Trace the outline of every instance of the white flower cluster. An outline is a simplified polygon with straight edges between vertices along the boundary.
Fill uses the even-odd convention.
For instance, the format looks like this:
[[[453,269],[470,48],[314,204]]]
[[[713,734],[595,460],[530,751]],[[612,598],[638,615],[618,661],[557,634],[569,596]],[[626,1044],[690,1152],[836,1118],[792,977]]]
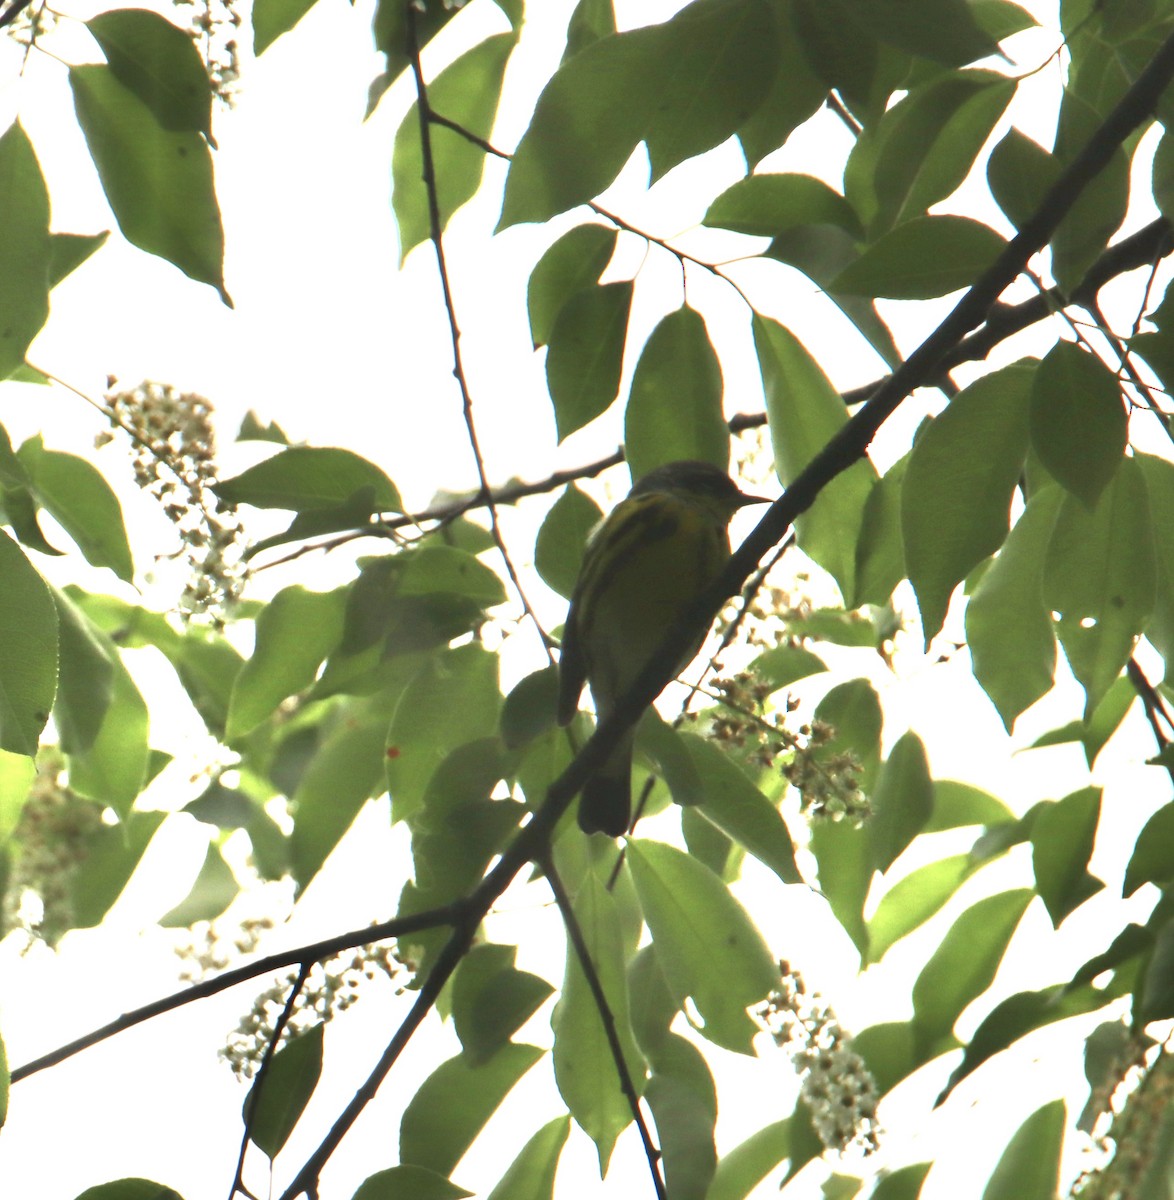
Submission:
[[[785,962],[780,963],[780,987],[753,1013],[778,1046],[787,1050],[801,1079],[801,1097],[809,1110],[816,1130],[825,1148],[842,1153],[857,1145],[867,1155],[878,1149],[877,1090],[873,1077],[830,1007],[816,993],[808,993],[801,976]]]

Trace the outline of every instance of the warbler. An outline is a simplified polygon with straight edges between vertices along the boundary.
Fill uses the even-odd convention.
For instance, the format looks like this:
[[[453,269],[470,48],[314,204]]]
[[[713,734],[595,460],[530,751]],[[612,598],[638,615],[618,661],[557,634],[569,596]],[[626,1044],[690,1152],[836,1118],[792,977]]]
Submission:
[[[661,465],[638,480],[628,495],[593,532],[586,547],[564,628],[559,669],[558,720],[564,726],[574,717],[584,683],[589,683],[599,720],[605,720],[642,671],[672,625],[716,577],[730,556],[728,525],[734,513],[743,506],[770,501],[742,493],[723,470],[707,462],[684,460]],[[633,730],[628,732],[583,790],[578,813],[580,829],[619,837],[627,831],[630,821]],[[680,662],[676,672],[683,670],[702,647],[704,632]]]

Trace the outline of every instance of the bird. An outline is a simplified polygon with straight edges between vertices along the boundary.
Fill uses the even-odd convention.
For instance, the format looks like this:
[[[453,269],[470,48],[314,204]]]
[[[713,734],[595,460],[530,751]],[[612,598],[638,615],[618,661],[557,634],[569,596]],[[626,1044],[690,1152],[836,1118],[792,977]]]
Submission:
[[[770,500],[742,493],[725,471],[709,462],[679,459],[654,468],[637,480],[629,493],[592,532],[585,548],[561,640],[557,717],[561,726],[569,723],[576,713],[584,684],[589,685],[599,722],[604,722],[638,677],[674,623],[718,575],[730,556],[728,525],[735,512],[745,506]],[[579,804],[578,823],[584,833],[600,832],[614,838],[626,834],[631,820],[631,767],[634,730],[628,730],[602,766],[586,781]],[[702,632],[677,667],[678,674],[697,654],[706,638]]]

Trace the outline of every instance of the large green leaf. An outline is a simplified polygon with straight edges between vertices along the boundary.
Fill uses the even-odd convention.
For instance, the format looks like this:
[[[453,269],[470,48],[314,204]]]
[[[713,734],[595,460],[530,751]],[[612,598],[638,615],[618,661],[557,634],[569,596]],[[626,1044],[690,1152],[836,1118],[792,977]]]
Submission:
[[[1000,547],[1009,530],[1011,497],[1021,474],[1028,444],[1028,405],[1033,371],[1028,367],[1014,366],[986,375],[954,397],[947,409],[923,430],[914,447],[903,484],[901,513],[906,565],[919,602],[926,645],[940,631],[953,589],[980,561]]]
[[[535,545],[535,567],[543,581],[561,596],[569,600],[573,593],[588,535],[602,518],[602,512],[592,499],[583,493],[573,483],[568,485],[548,511],[538,532]]]
[[[1041,810],[1032,824],[1033,864],[1037,890],[1044,902],[1054,926],[1058,926],[1076,908],[1104,887],[1102,881],[1091,875],[1087,868],[1092,851],[1101,809],[1100,789],[1084,788]]]
[[[956,1020],[970,1003],[984,992],[992,981],[1011,938],[1033,895],[1028,889],[1017,889],[996,894],[979,901],[959,916],[915,981],[912,994],[914,1009],[913,1029],[918,1058],[924,1061],[956,1045],[952,1031]]]
[[[1043,596],[1046,607],[1057,615],[1057,631],[1072,670],[1086,692],[1086,715],[1091,714],[1122,670],[1154,607],[1156,580],[1155,552],[1146,488],[1136,461],[1126,458],[1092,512],[1072,495],[1066,497],[1057,516],[1044,565]]]
[[[188,928],[200,921],[211,921],[222,915],[241,890],[231,869],[225,861],[218,845],[214,841],[209,845],[204,861],[189,893],[181,902],[158,919],[161,928]]]
[[[755,315],[753,327],[777,468],[782,484],[789,485],[848,420],[842,400],[809,352],[789,330],[770,320]],[[825,487],[811,508],[796,521],[800,548],[835,578],[845,599],[855,593],[856,543],[875,472],[866,460],[855,464]]]
[[[663,317],[649,337],[636,364],[625,414],[624,441],[626,458],[634,479],[658,466],[678,460],[703,460],[726,469],[729,457],[729,432],[722,409],[722,373],[702,316],[686,306]]]
[[[84,65],[70,68],[69,74],[77,116],[108,200],[124,236],[142,250],[168,260],[193,279],[215,287],[226,304],[231,304],[223,279],[224,236],[214,189],[212,163],[205,138],[189,129],[164,130],[149,106],[119,80],[111,68],[103,65]]]
[[[386,772],[395,821],[410,818],[422,804],[429,781],[447,755],[458,746],[495,733],[502,701],[497,682],[498,658],[475,643],[432,656],[407,687],[398,701],[387,734]]]
[[[951,215],[936,215],[912,218],[884,234],[855,261],[844,268],[832,282],[832,289],[862,296],[912,300],[940,297],[969,286],[994,262],[1006,244],[1003,238],[987,225],[970,218]]]
[[[428,85],[428,101],[432,110],[482,139],[488,139],[492,130],[506,64],[516,42],[516,33],[494,35],[462,55]],[[392,161],[393,187],[392,199],[400,236],[400,263],[414,247],[432,236],[428,182],[423,177],[423,159],[418,104],[413,104],[404,118],[395,137]],[[487,157],[484,150],[452,129],[433,123],[429,129],[434,188],[441,232],[455,211],[473,196],[480,185]]]
[[[546,1124],[533,1135],[489,1195],[487,1200],[552,1200],[555,1176],[560,1156],[570,1131],[569,1117],[559,1116]],[[412,1196],[412,1200],[427,1200],[429,1198]]]
[[[530,126],[516,150],[507,181],[500,228],[524,221],[543,221],[600,193],[611,183],[640,140],[647,144],[654,180],[684,160],[716,146],[738,130],[766,99],[777,68],[779,33],[770,5],[763,0],[696,0],[666,23],[602,37],[565,62],[550,80],[538,101]]]
[[[867,962],[879,962],[894,943],[917,928],[939,911],[978,866],[970,854],[961,854],[927,864],[916,869],[898,881],[882,897],[868,923]]]
[[[554,1032],[553,1065],[559,1092],[577,1123],[597,1145],[601,1175],[605,1173],[617,1138],[632,1120],[630,1104],[622,1088],[597,1004],[591,992],[574,947],[567,938],[565,983],[552,1021]],[[603,989],[630,1076],[638,1092],[643,1091],[645,1073],[642,1059],[634,1041],[628,1013],[627,985],[624,968],[624,948],[616,901],[592,871],[587,874],[574,902],[574,910],[599,981]]]
[[[749,917],[719,879],[702,864],[681,851],[661,843],[639,840],[628,843],[628,856],[636,889],[668,984],[679,1003],[691,996],[704,1024],[702,1031],[709,1040],[728,1049],[750,1054],[756,1027],[745,1010],[764,999],[777,982],[776,962]]]
[[[165,820],[164,813],[132,811],[124,822],[117,826],[103,825],[87,846],[87,852],[69,880],[75,928],[88,928],[98,925],[121,894],[144,854],[149,843]]]
[[[416,1165],[402,1164],[375,1173],[367,1178],[353,1195],[352,1200],[465,1200],[474,1194],[459,1187],[444,1175]]]
[[[678,1034],[669,1034],[659,1053],[645,1094],[655,1121],[664,1164],[666,1190],[677,1200],[705,1200],[715,1169],[717,1157],[714,1141],[714,1131],[717,1115],[717,1095],[712,1075],[705,1059],[697,1047]]]
[[[795,852],[787,826],[778,810],[734,761],[707,739],[686,733],[682,737],[696,771],[702,800],[701,813],[727,835],[766,865],[785,883],[799,883],[801,879],[795,860]]]
[[[1060,488],[1047,488],[1032,495],[1025,510],[1007,536],[1000,553],[982,577],[967,606],[965,624],[975,676],[1010,731],[1017,717],[1053,687],[1056,658],[1056,641],[1049,612],[1043,607],[1042,574],[1046,550],[1063,496]]]
[[[425,1167],[446,1176],[450,1174],[481,1129],[522,1076],[543,1056],[544,1051],[534,1046],[507,1043],[487,1062],[473,1067],[463,1053],[448,1060],[435,1069],[415,1093],[404,1112],[400,1128],[400,1156],[402,1163]]]
[[[856,236],[861,236],[863,232],[859,218],[849,202],[822,180],[804,174],[762,174],[747,177],[730,186],[711,203],[703,221],[706,226],[728,229],[753,236],[776,237],[782,230],[811,225],[833,224]]]
[[[283,700],[312,683],[323,660],[339,641],[343,628],[345,592],[341,590],[327,593],[312,592],[295,585],[280,591],[262,611],[257,620],[254,652],[234,681],[225,736],[231,739],[249,732],[269,716]]]
[[[877,130],[880,141],[871,175],[875,185],[877,211],[869,222],[874,234],[926,213],[930,207],[950,195],[962,184],[989,134],[1014,94],[1014,85],[1003,76],[989,71],[965,71],[950,74],[914,91],[887,112]]]
[[[1163,886],[1174,880],[1174,804],[1166,804],[1149,818],[1136,840],[1132,854],[1125,872],[1122,888],[1123,896],[1129,897],[1144,883],[1151,882]]]
[[[516,947],[491,943],[482,943],[469,950],[453,978],[452,1011],[455,1027],[470,1065],[476,1066],[492,1057],[533,1014],[554,990],[546,980],[530,973],[517,970],[514,964]]]
[[[26,349],[48,318],[51,250],[49,227],[50,212],[48,192],[33,148],[21,125],[16,121],[0,138],[0,208],[4,212],[3,229],[0,233],[0,310],[5,314],[0,326],[0,379],[6,379],[23,363]]]
[[[1091,353],[1076,344],[1060,341],[1049,352],[1036,369],[1031,398],[1031,443],[1050,474],[1091,510],[1123,461],[1127,438],[1127,419],[1116,375]]]
[[[111,568],[119,578],[129,582],[133,576],[133,562],[119,502],[103,476],[91,463],[75,455],[45,449],[39,434],[24,443],[16,454],[27,475],[30,490],[39,504],[56,519],[73,539],[91,565]]]
[[[69,757],[71,786],[79,792],[111,806],[124,818],[144,785],[148,765],[148,708],[112,641],[62,592],[54,593],[59,617],[59,684],[54,710],[63,749]]]
[[[90,18],[85,24],[100,46],[114,77],[144,103],[162,129],[174,132],[189,131],[202,134],[211,143],[211,89],[206,69],[190,35],[157,13],[142,9],[127,8],[107,11]]]
[[[395,486],[377,466],[351,451],[333,448],[291,447],[217,485],[217,494],[227,501],[263,508],[279,508],[302,512],[332,508],[361,493],[367,501],[367,512],[402,511],[402,502]]]
[[[254,55],[259,57],[275,40],[295,26],[314,6],[317,0],[256,0],[252,8],[253,46]]]
[[[303,888],[316,873],[368,798],[383,790],[387,717],[384,697],[376,697],[371,700],[356,701],[341,707],[298,783],[294,796],[294,826],[291,837],[292,870],[295,880]]]
[[[58,654],[58,615],[52,596],[45,582],[7,533],[0,529],[0,576],[5,584],[0,590],[0,642],[5,647],[0,659],[0,749],[29,756],[36,753],[39,739],[53,705],[57,686]]]
[[[632,282],[604,284],[575,294],[562,307],[551,330],[546,366],[546,375],[560,441],[604,412],[615,400],[619,387],[633,291]]]
[[[616,232],[595,224],[583,224],[575,227],[563,235],[548,248],[531,273],[528,285],[527,302],[533,345],[537,348],[550,342],[556,317],[570,298],[580,292],[592,290],[614,254],[617,236]]]
[[[744,1200],[754,1188],[784,1161],[791,1153],[790,1122],[789,1118],[769,1124],[760,1129],[721,1157],[707,1195],[707,1200]]]
[[[272,1058],[264,1075],[255,1080],[244,1103],[243,1114],[250,1138],[270,1159],[274,1159],[285,1144],[317,1085],[321,1073],[324,1025],[318,1025],[284,1045]]]
[[[1066,1109],[1063,1101],[1055,1100],[1045,1105],[1028,1117],[1012,1137],[997,1164],[984,1191],[982,1200],[1055,1200],[1059,1182],[1060,1159],[1066,1121]]]
[[[867,825],[875,868],[883,875],[928,822],[933,808],[933,788],[924,746],[915,733],[907,731],[896,743],[880,771],[872,799],[872,815]]]

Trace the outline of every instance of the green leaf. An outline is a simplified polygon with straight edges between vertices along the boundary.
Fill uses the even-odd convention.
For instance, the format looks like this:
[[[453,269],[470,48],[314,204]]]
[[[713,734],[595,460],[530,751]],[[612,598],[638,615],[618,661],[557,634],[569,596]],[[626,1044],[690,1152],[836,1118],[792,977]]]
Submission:
[[[1052,238],[1052,273],[1062,289],[1070,292],[1080,281],[1124,220],[1129,200],[1129,160],[1119,146],[1101,170],[1082,190]],[[1084,148],[1101,124],[1103,116],[1068,87],[1064,93],[1056,136],[1055,154],[1060,166],[1068,166]]]
[[[430,780],[450,751],[461,745],[496,733],[501,702],[497,679],[498,658],[474,643],[432,656],[405,689],[396,706],[387,734],[386,780],[392,797],[393,816],[396,821],[410,818],[422,803]]]
[[[1135,1001],[1138,1022],[1143,1025],[1153,1021],[1169,1020],[1174,1014],[1174,921],[1166,919],[1157,930],[1152,954],[1146,966],[1138,997]]]
[[[1124,457],[1127,438],[1127,418],[1116,376],[1097,358],[1077,344],[1060,341],[1048,353],[1036,369],[1031,398],[1031,443],[1050,474],[1091,510],[1113,478]]]
[[[848,420],[844,404],[814,359],[792,333],[779,324],[756,315],[753,319],[753,332],[760,365],[777,471],[785,487],[792,482]],[[811,508],[796,521],[799,545],[805,553],[834,577],[844,598],[855,594],[856,543],[875,472],[867,460],[854,464],[824,488]]]
[[[1166,804],[1150,817],[1136,839],[1131,857],[1125,872],[1122,893],[1124,897],[1130,896],[1146,882],[1164,885],[1174,879],[1174,804]]]
[[[187,897],[158,920],[162,928],[189,928],[199,921],[210,921],[221,915],[241,890],[234,875],[222,856],[219,846],[214,843],[209,845],[204,862],[193,886]]]
[[[1016,228],[1021,228],[1035,213],[1049,189],[1061,173],[1061,167],[1047,150],[1016,128],[1011,128],[991,153],[987,166],[987,177],[992,195],[1004,213]]]
[[[125,1178],[88,1188],[78,1196],[75,1200],[184,1200],[181,1196],[171,1188],[143,1178]]]
[[[19,122],[14,122],[0,138],[0,206],[4,213],[4,229],[0,241],[0,309],[5,315],[0,328],[0,379],[7,379],[22,364],[28,346],[45,323],[49,312],[51,245],[49,230],[50,213],[48,192],[32,145]]]
[[[865,504],[860,534],[856,551],[856,588],[854,595],[844,598],[851,609],[866,603],[886,607],[895,588],[907,575],[901,526],[901,494],[910,455],[906,454],[881,478],[874,482]]]
[[[772,6],[779,24],[778,62],[770,90],[755,112],[738,128],[737,135],[749,164],[754,167],[770,152],[782,146],[792,132],[819,110],[827,96],[827,86],[808,63],[800,40],[795,34],[792,22],[792,4],[787,0],[773,0]]]
[[[974,825],[995,826],[1016,821],[1016,817],[1007,806],[994,797],[972,785],[950,780],[936,780],[934,784],[934,806],[932,816],[923,831],[927,833]]]
[[[1086,717],[1093,712],[1123,668],[1152,611],[1155,597],[1156,563],[1145,485],[1136,462],[1127,458],[1092,512],[1070,494],[1066,497],[1057,516],[1044,565],[1043,586],[1044,604],[1057,615],[1056,628],[1073,673],[1086,691]]]
[[[117,9],[97,14],[85,24],[98,43],[115,78],[145,104],[160,127],[171,132],[189,131],[202,134],[215,146],[211,131],[211,90],[207,72],[194,43],[188,34],[157,13],[141,9]]]
[[[102,825],[87,847],[87,854],[78,865],[69,882],[75,928],[83,929],[98,925],[121,894],[142,858],[149,843],[165,820],[164,813],[132,811],[119,826]]]
[[[555,1176],[560,1156],[570,1130],[569,1117],[560,1116],[547,1123],[532,1136],[489,1195],[487,1200],[552,1200]],[[425,1196],[413,1196],[410,1200],[430,1200]]]
[[[71,66],[69,74],[78,119],[110,205],[125,237],[140,249],[168,260],[191,278],[215,287],[225,304],[232,306],[223,281],[224,236],[214,189],[210,152],[202,136],[190,130],[170,131],[161,127],[149,107],[117,78],[110,67],[99,65]]]
[[[290,844],[293,877],[302,888],[312,879],[368,798],[383,790],[385,737],[387,727],[386,702],[377,697],[367,701],[355,701],[340,707],[330,728],[299,781],[293,796],[295,821]]]
[[[380,1171],[368,1177],[354,1194],[352,1200],[463,1200],[473,1194],[455,1185],[446,1176],[419,1166],[404,1164]]]
[[[787,826],[778,810],[729,756],[723,753],[708,739],[686,733],[681,735],[698,775],[702,799],[701,812],[706,818],[770,869],[785,883],[800,883],[801,878],[795,862],[794,849]]]
[[[974,871],[978,865],[968,853],[925,864],[902,878],[885,893],[868,923],[867,963],[879,962],[891,946],[920,926],[941,909],[950,898]]]
[[[993,980],[1008,944],[1034,894],[1028,889],[1015,889],[984,898],[969,908],[958,917],[919,975],[913,986],[914,1036],[918,1059],[923,1062],[956,1045],[952,1032],[956,1020],[970,1003],[984,992]]]
[[[888,1022],[864,1028],[853,1040],[854,1049],[861,1055],[876,1082],[878,1094],[884,1096],[921,1064],[914,1054],[913,1027],[909,1022]]]
[[[486,1063],[474,1067],[463,1053],[448,1060],[435,1069],[415,1093],[404,1112],[400,1128],[400,1157],[403,1164],[422,1166],[446,1176],[450,1174],[484,1125],[520,1079],[543,1055],[545,1051],[533,1046],[508,1043]]]
[[[762,0],[698,0],[666,23],[602,37],[562,64],[540,96],[531,124],[518,146],[507,179],[500,229],[524,221],[543,221],[596,195],[609,185],[641,140],[647,145],[654,181],[680,162],[716,146],[735,133],[765,100],[777,69],[779,34],[770,6]]]
[[[789,1156],[791,1151],[790,1122],[788,1118],[770,1124],[757,1131],[720,1158],[706,1200],[745,1200],[751,1191]]]
[[[466,52],[428,84],[428,101],[432,109],[480,138],[487,139],[492,131],[506,64],[516,42],[516,33],[494,35]],[[400,263],[416,245],[432,237],[428,191],[424,179],[418,104],[411,105],[396,134],[392,159],[393,192],[392,199],[400,236]],[[432,122],[429,128],[434,183],[441,231],[445,229],[452,215],[478,191],[488,156],[483,149],[453,130]]]
[[[1000,1002],[983,1020],[972,1036],[962,1061],[954,1070],[936,1103],[941,1104],[959,1083],[985,1062],[1033,1031],[1049,1024],[1098,1010],[1116,999],[1125,989],[1117,986],[1099,990],[1085,984],[1077,987],[1056,985],[1042,990],[1017,993]]]
[[[528,285],[527,304],[533,345],[537,349],[551,340],[556,319],[568,301],[579,292],[591,292],[598,283],[600,276],[614,254],[617,237],[616,232],[595,224],[583,224],[575,227],[555,241],[545,252],[532,271]]]
[[[576,293],[561,308],[551,331],[546,366],[547,382],[554,410],[559,442],[610,408],[618,392],[633,289],[632,282],[606,284]]]
[[[691,996],[704,1024],[701,1032],[718,1046],[749,1054],[756,1029],[745,1008],[764,999],[777,980],[777,967],[758,930],[719,879],[707,868],[681,851],[661,843],[638,840],[629,842],[627,853],[635,885],[668,985],[679,1003]]]
[[[1044,606],[1042,594],[1043,563],[1064,492],[1057,488],[1046,488],[1031,495],[1026,508],[1004,541],[1000,554],[983,575],[967,605],[965,623],[975,678],[990,698],[1009,733],[1019,715],[1050,690],[1055,680],[1056,642],[1050,615]]]
[[[535,545],[535,567],[543,583],[568,600],[573,593],[588,535],[602,518],[602,512],[592,499],[579,490],[574,484],[569,484],[548,512],[539,529]]]
[[[312,683],[323,660],[338,643],[343,631],[345,592],[315,593],[294,585],[279,592],[257,616],[255,650],[234,681],[225,735],[231,740],[249,732],[274,712],[281,702]]]
[[[57,684],[58,650],[58,617],[52,596],[45,582],[13,540],[0,529],[0,577],[5,581],[0,593],[0,642],[5,648],[0,658],[0,750],[31,756],[36,753],[39,739],[53,705]]]
[[[966,0],[873,0],[859,7],[859,19],[880,39],[916,56],[927,58],[948,67],[955,67],[997,53],[998,47],[979,25]]]
[[[969,286],[994,262],[1006,244],[1003,238],[988,226],[973,219],[950,215],[914,217],[881,236],[854,262],[845,267],[832,282],[833,289],[857,295],[912,300],[940,297]]]
[[[514,967],[515,946],[484,943],[470,948],[453,979],[452,1012],[456,1031],[470,1065],[477,1066],[489,1060],[537,1010],[554,990],[546,980]]]
[[[717,1114],[717,1099],[712,1077],[704,1058],[694,1045],[679,1035],[670,1033],[647,1086],[646,1097],[655,1121],[664,1164],[666,1191],[677,1200],[704,1200],[714,1174],[717,1158],[714,1140],[714,1130]]]
[[[307,1032],[294,1038],[278,1050],[269,1063],[268,1070],[254,1081],[244,1103],[242,1114],[251,1140],[272,1160],[282,1149],[300,1118],[321,1076],[324,1025],[319,1023]]]
[[[148,758],[149,716],[147,706],[112,641],[63,592],[54,592],[59,621],[59,679],[55,710],[63,750],[69,755],[71,786],[77,791],[111,806],[124,818],[145,783]]]
[[[630,1104],[623,1092],[597,1004],[584,975],[576,950],[567,938],[565,983],[552,1020],[554,1032],[553,1067],[559,1092],[575,1120],[597,1146],[601,1175],[605,1173],[617,1138],[632,1120]],[[612,1016],[629,1074],[638,1093],[643,1091],[644,1075],[643,1061],[635,1043],[629,1018],[624,948],[617,901],[590,871],[574,901],[574,910]]]
[[[908,731],[897,741],[880,771],[872,799],[872,815],[867,825],[875,869],[883,875],[928,822],[933,810],[933,785],[923,744],[915,733]]]
[[[781,231],[809,225],[827,224],[837,226],[854,236],[862,236],[863,232],[859,218],[847,200],[821,180],[804,174],[763,174],[749,176],[735,183],[713,201],[702,222],[707,226],[727,229],[753,236],[776,237]]]
[[[97,567],[110,567],[120,579],[130,582],[133,576],[133,563],[120,505],[109,485],[99,471],[84,459],[74,455],[45,449],[39,435],[23,443],[16,455],[27,474],[30,489],[39,504],[55,518],[78,545],[88,562]]]
[[[351,451],[333,448],[291,447],[217,485],[216,492],[223,499],[235,504],[246,503],[259,508],[278,508],[304,512],[335,507],[362,493],[366,512],[402,512],[402,501],[395,486],[377,466]]]
[[[314,6],[317,0],[255,0],[252,11],[253,41],[253,53],[258,57],[282,35],[292,29]]]
[[[913,91],[886,113],[877,129],[880,142],[873,171],[879,210],[870,224],[875,233],[924,214],[933,205],[951,195],[963,182],[992,130],[1014,93],[1014,85],[1001,75],[988,71],[964,71],[949,74]]]
[[[945,411],[924,428],[913,449],[903,484],[901,512],[906,564],[921,612],[926,646],[940,632],[954,588],[977,564],[1001,546],[1009,530],[1011,498],[1022,471],[1028,443],[1027,419],[1032,370],[1014,365],[983,377],[954,397]]]
[[[109,231],[93,235],[79,235],[63,233],[51,233],[49,272],[50,287],[55,287],[80,266],[109,239]]]
[[[679,460],[703,460],[725,469],[729,460],[729,430],[722,411],[722,373],[703,318],[694,310],[682,307],[664,317],[650,335],[636,364],[625,414],[624,441],[626,457],[634,479],[660,465]]]
[[[514,687],[505,699],[501,713],[500,736],[507,749],[520,748],[555,727],[558,689],[558,667],[548,666],[525,677]]]
[[[928,1162],[907,1165],[883,1175],[871,1194],[870,1200],[916,1200],[920,1196],[922,1185],[933,1164]]]
[[[995,1168],[983,1193],[983,1200],[1055,1200],[1059,1183],[1060,1158],[1066,1121],[1066,1109],[1063,1101],[1055,1100],[1045,1105],[1028,1117],[1012,1137]]]
[[[1084,788],[1041,810],[1032,825],[1033,865],[1037,890],[1044,902],[1054,926],[1058,926],[1076,908],[1104,887],[1103,882],[1088,873],[1087,866],[1092,851],[1101,809],[1100,789]]]
[[[7,841],[16,828],[37,773],[34,758],[0,749],[0,839]]]
[[[771,687],[772,691],[780,690],[799,680],[821,673],[827,669],[825,663],[811,651],[804,646],[783,644],[764,651],[753,661],[752,668],[755,677]]]

